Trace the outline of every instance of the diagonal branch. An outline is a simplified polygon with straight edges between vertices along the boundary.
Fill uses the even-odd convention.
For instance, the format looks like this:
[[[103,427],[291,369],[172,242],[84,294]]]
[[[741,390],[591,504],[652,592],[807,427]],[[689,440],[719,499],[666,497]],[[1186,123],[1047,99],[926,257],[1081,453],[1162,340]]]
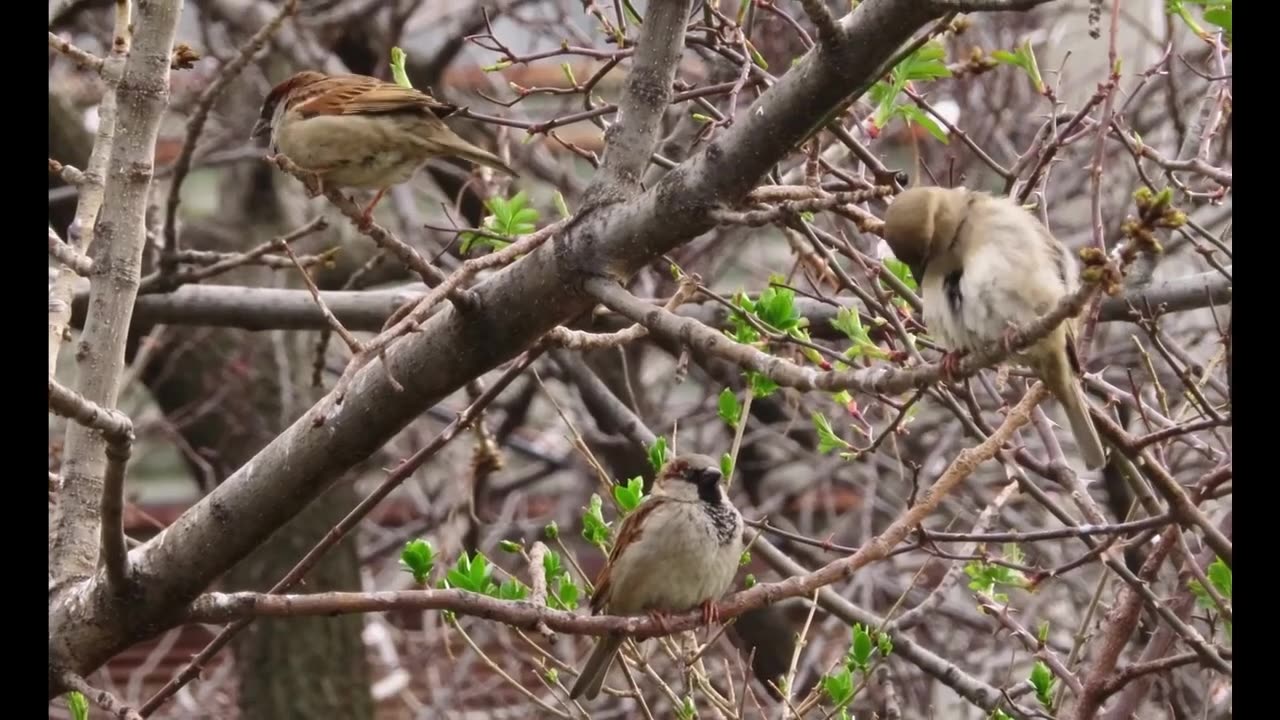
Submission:
[[[48,234],[50,255],[65,265],[80,276],[88,276],[93,269],[93,262],[86,256],[70,246],[59,237],[52,227],[49,227]]]
[[[691,0],[668,0],[649,5],[627,80],[623,97],[619,104],[618,119],[605,133],[606,149],[601,170],[588,192],[589,202],[614,202],[622,200],[627,192],[636,188],[656,144],[662,120],[672,99],[675,74],[684,45],[686,20],[690,15]]]
[[[764,375],[778,384],[803,391],[818,390],[830,391],[853,390],[869,393],[892,393],[923,388],[942,379],[941,363],[936,363],[904,369],[879,366],[854,370],[818,371],[763,352],[749,345],[738,343],[694,320],[678,316],[636,298],[616,283],[600,278],[592,278],[585,283],[586,291],[611,309],[658,334],[687,345],[695,356],[719,358]],[[1077,314],[1088,297],[1096,291],[1096,286],[1084,286],[1076,294],[1066,297],[1051,312],[1015,333],[1007,348],[1000,343],[966,356],[958,363],[953,378],[968,377],[1044,337],[1068,317]]]
[[[820,43],[825,46],[835,46],[844,40],[844,34],[838,24],[824,0],[801,0],[802,7],[817,29]]]

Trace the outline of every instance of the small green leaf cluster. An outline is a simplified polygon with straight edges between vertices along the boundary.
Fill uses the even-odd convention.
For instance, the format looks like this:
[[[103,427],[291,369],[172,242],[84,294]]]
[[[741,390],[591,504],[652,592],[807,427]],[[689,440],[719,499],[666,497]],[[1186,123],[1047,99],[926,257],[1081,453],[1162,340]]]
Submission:
[[[540,215],[537,209],[527,206],[528,198],[523,190],[508,199],[495,196],[485,200],[485,205],[490,214],[485,216],[480,232],[466,231],[461,234],[461,244],[460,251],[464,256],[474,247],[489,247],[498,250],[510,245],[510,241],[520,236],[534,232]]]
[[[861,624],[854,624],[851,629],[851,643],[841,667],[823,677],[821,683],[822,690],[828,700],[835,708],[835,717],[845,720],[849,720],[848,707],[856,697],[861,686],[865,684],[866,678],[874,668],[877,655],[880,660],[887,659],[892,652],[893,646],[892,641],[888,634],[877,630],[869,630]]]
[[[945,50],[940,42],[933,40],[923,45],[893,68],[887,81],[879,81],[868,90],[868,97],[876,106],[871,121],[877,131],[882,129],[895,119],[899,118],[908,123],[914,122],[922,127],[937,139],[945,144],[949,142],[947,132],[931,117],[916,105],[899,102],[899,97],[909,84],[915,81],[928,81],[953,75],[945,63]]]

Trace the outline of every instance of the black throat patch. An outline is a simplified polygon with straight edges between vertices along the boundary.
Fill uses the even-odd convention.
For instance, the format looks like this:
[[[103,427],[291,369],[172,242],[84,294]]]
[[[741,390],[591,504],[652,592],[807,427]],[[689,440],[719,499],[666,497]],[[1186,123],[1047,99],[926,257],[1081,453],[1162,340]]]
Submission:
[[[943,284],[944,293],[949,307],[953,314],[959,314],[963,299],[960,284],[963,274],[962,269],[956,269],[949,273],[944,277]]]

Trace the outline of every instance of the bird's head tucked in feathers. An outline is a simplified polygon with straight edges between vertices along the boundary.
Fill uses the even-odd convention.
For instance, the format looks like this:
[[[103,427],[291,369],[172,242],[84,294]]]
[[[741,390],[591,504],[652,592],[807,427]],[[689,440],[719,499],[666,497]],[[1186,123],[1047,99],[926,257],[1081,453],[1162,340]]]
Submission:
[[[972,195],[964,188],[917,187],[903,191],[890,205],[884,219],[883,236],[896,258],[907,265],[918,283],[922,283],[924,272],[929,263],[947,251],[951,242],[956,236],[965,217],[965,210]]]

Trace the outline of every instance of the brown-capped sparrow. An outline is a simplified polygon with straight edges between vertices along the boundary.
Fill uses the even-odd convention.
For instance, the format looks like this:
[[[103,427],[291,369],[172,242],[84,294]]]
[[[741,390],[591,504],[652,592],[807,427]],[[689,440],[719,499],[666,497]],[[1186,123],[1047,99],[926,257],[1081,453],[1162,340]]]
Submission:
[[[516,172],[496,156],[462,139],[442,121],[459,108],[439,101],[418,90],[364,75],[329,75],[312,71],[301,71],[275,86],[266,96],[251,134],[252,139],[270,133],[272,153],[281,153],[302,169],[311,172],[320,185],[377,190],[377,194],[364,210],[364,223],[370,222],[372,210],[389,187],[408,181],[431,157],[456,156],[519,177]]]
[[[930,331],[949,351],[943,368],[951,368],[960,355],[996,341],[1008,341],[1012,328],[1029,324],[1053,309],[1063,297],[1079,288],[1079,268],[1075,259],[1036,217],[1008,198],[958,188],[920,187],[903,192],[891,203],[885,217],[884,238],[895,256],[909,266],[921,289],[924,321]],[[1075,318],[1068,318],[1049,335],[1013,357],[1033,370],[1062,405],[1087,468],[1093,471],[1105,464],[1105,451],[1091,418],[1078,377],[1081,370],[1075,347]]]
[[[608,561],[597,578],[590,604],[593,614],[635,615],[646,613],[662,622],[666,615],[701,607],[705,622],[714,622],[718,617],[717,600],[729,589],[738,568],[743,548],[743,519],[726,496],[718,464],[706,455],[680,455],[667,462],[659,472],[649,495],[620,524]],[[571,690],[570,697],[596,698],[625,636],[609,634],[599,639]]]

